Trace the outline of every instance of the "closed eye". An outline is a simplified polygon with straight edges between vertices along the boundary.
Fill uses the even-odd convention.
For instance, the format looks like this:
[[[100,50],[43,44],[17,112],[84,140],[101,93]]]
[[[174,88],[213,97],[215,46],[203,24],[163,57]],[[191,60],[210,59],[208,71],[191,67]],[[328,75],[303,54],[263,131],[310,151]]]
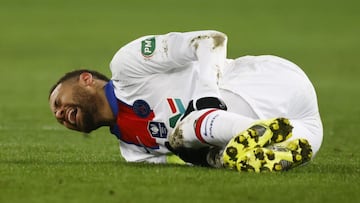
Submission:
[[[56,99],[53,104],[53,112],[56,116],[57,110],[60,106],[61,104],[59,100],[57,99]]]
[[[54,102],[54,107],[57,108],[61,105],[61,103],[57,98]]]

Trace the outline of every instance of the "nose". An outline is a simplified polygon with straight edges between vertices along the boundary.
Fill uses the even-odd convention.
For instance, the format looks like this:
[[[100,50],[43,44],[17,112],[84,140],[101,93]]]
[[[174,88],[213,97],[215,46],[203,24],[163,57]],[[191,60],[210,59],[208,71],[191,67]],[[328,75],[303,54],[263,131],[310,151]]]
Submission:
[[[59,120],[63,120],[63,119],[65,115],[65,110],[62,108],[61,108],[57,109],[57,111],[55,113],[55,117]]]

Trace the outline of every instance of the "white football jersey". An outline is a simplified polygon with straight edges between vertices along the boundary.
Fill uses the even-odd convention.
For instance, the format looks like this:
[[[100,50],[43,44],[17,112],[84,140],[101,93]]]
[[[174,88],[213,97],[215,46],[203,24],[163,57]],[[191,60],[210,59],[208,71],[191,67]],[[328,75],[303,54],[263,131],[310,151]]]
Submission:
[[[299,67],[284,59],[273,56],[248,56],[239,58],[235,60],[225,59],[226,53],[224,51],[207,54],[206,50],[200,50],[199,45],[213,51],[220,42],[226,51],[226,36],[222,33],[215,31],[198,31],[196,32],[178,33],[174,32],[163,35],[145,36],[131,42],[120,49],[113,58],[110,65],[112,76],[111,81],[106,88],[108,99],[117,118],[117,125],[111,127],[111,131],[120,141],[120,148],[122,156],[128,161],[144,161],[158,163],[166,162],[166,155],[171,152],[164,146],[176,123],[184,113],[189,101],[200,96],[216,96],[224,99],[230,111],[257,119],[262,119],[279,116],[285,116],[291,119],[309,118],[307,130],[314,134],[318,134],[316,142],[321,144],[322,136],[322,128],[317,106],[315,91],[307,77]],[[215,86],[203,91],[197,89],[199,82],[207,78],[203,71],[199,71],[209,60],[213,64],[221,64],[216,66],[219,70],[205,74],[211,74],[216,72],[216,81],[210,78],[208,82]],[[217,41],[211,38],[215,36],[222,36],[225,41]],[[224,63],[212,62],[213,58],[224,59]],[[310,101],[298,104],[301,99]],[[305,92],[299,93],[299,88]],[[295,104],[299,108],[292,108]],[[201,39],[205,39],[203,45]]]
[[[165,159],[165,155],[170,152],[164,145],[168,136],[174,128],[176,123],[184,113],[188,103],[192,99],[198,77],[198,68],[199,64],[197,60],[196,49],[194,43],[194,39],[198,37],[207,37],[219,33],[215,31],[199,31],[201,32],[178,33],[170,33],[165,35],[149,36],[145,36],[131,42],[120,49],[115,55],[111,62],[110,66],[112,74],[112,81],[116,98],[120,100],[121,108],[119,108],[118,119],[120,146],[122,156],[128,161],[140,161],[163,162]]]

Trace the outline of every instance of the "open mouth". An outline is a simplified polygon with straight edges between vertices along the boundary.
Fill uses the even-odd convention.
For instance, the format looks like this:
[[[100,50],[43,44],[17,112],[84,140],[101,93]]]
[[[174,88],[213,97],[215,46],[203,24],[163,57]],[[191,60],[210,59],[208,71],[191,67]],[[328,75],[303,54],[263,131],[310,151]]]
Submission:
[[[68,111],[67,115],[67,119],[69,123],[75,126],[76,126],[76,120],[77,110],[76,108],[72,108]]]

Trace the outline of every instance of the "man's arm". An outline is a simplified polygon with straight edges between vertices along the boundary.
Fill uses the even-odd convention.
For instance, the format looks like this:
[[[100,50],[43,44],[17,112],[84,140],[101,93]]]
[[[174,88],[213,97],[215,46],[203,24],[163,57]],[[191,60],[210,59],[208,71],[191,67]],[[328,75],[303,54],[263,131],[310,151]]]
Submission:
[[[199,62],[199,79],[194,94],[194,99],[195,101],[200,98],[212,96],[213,97],[219,97],[219,91],[217,86],[219,77],[221,77],[223,67],[224,67],[226,57],[227,39],[226,35],[219,32],[213,31],[208,33],[197,33],[199,34],[190,41],[191,45],[194,49],[195,54],[198,62]]]
[[[204,74],[206,75],[210,70],[215,77],[220,73],[220,70],[223,65],[226,55],[226,48],[227,38],[225,34],[217,31],[197,31],[181,33],[174,32],[163,35],[145,36],[127,44],[118,51],[111,62],[111,67],[113,74],[113,76],[120,73],[125,75],[126,77],[139,78],[152,74],[166,72],[170,71],[172,69],[177,69],[186,67],[193,62],[198,61],[200,67],[200,71],[209,70]],[[210,79],[213,83],[214,78]]]

